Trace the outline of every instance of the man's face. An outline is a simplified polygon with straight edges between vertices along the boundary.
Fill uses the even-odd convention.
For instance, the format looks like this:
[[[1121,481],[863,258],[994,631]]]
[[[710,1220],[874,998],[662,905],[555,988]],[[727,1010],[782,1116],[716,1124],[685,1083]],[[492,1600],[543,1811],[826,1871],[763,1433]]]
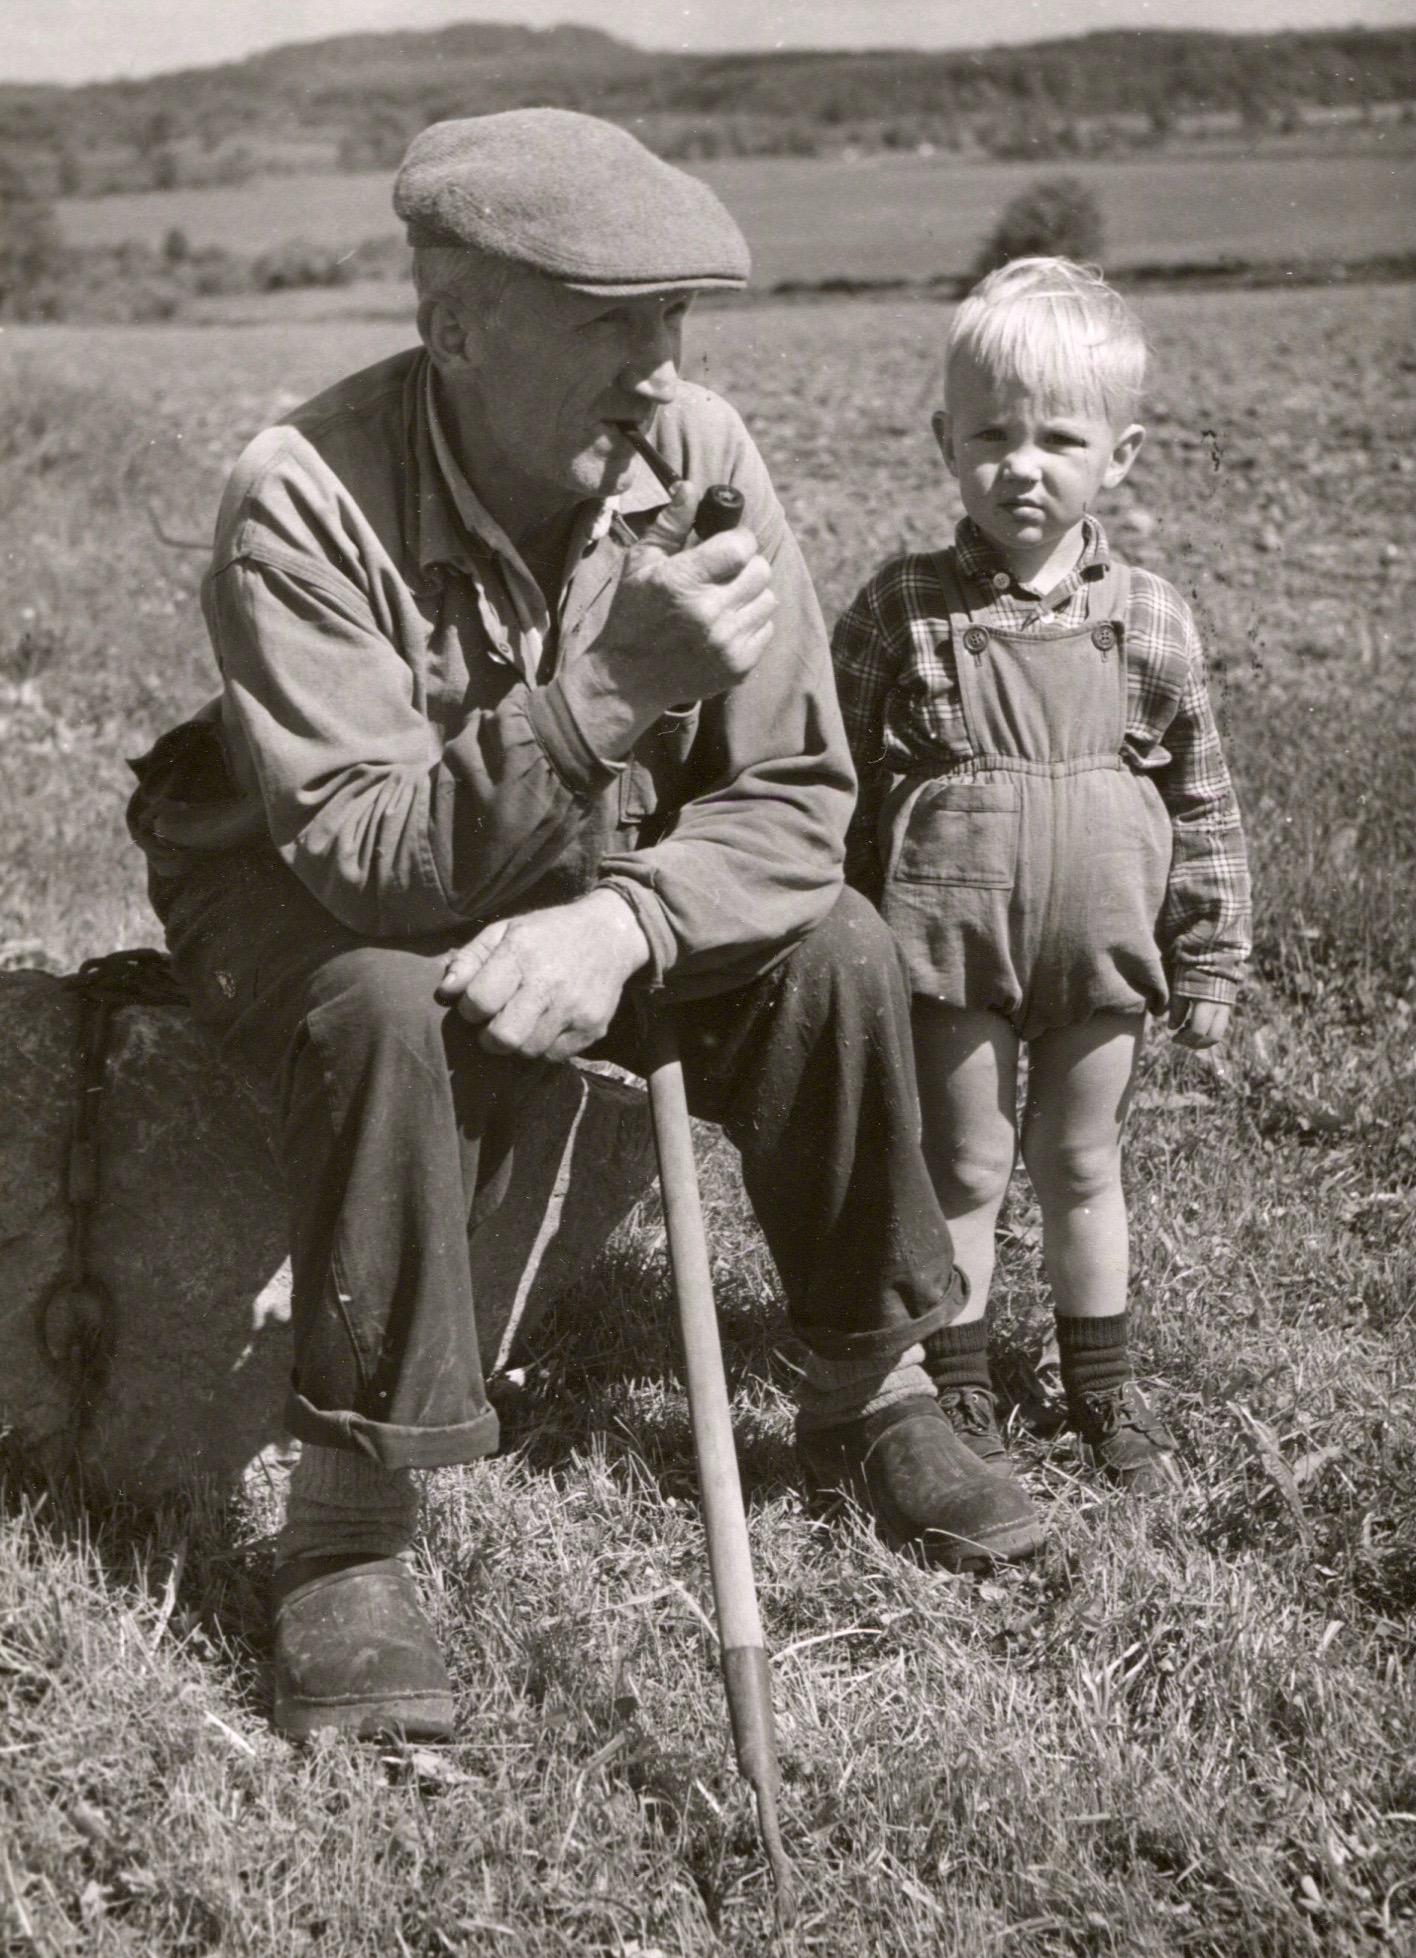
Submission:
[[[477,491],[493,507],[509,492],[519,515],[545,520],[585,498],[608,496],[627,483],[634,452],[610,422],[630,419],[645,428],[658,407],[671,401],[678,388],[683,324],[693,296],[680,290],[627,298],[599,298],[575,292],[537,274],[515,275],[488,318],[463,312],[465,359],[438,363],[456,411],[467,452],[461,458]]]

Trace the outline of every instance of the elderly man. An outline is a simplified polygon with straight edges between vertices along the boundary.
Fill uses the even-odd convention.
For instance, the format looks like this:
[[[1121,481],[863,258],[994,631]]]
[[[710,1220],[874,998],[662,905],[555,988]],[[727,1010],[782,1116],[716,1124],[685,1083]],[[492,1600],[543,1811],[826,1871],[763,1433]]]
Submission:
[[[141,762],[131,822],[151,860],[153,897],[199,1013],[275,1087],[290,1197],[296,1362],[286,1419],[304,1445],[276,1555],[276,1722],[295,1736],[323,1727],[439,1737],[453,1719],[449,1682],[402,1553],[417,1521],[413,1470],[486,1456],[498,1438],[479,1363],[466,1233],[500,1160],[495,1137],[537,1069],[592,1048],[634,1066],[645,1001],[675,1015],[694,1109],[730,1135],[808,1356],[797,1443],[817,1482],[854,1487],[894,1539],[929,1543],[955,1568],[1027,1553],[1039,1530],[1019,1485],[976,1462],[939,1409],[921,1359],[964,1302],[918,1146],[907,1005],[892,944],[872,910],[841,886],[842,841],[853,788],[814,594],[764,468],[735,413],[678,375],[683,324],[695,292],[743,285],[749,261],[741,234],[712,193],[607,123],[557,110],[527,110],[433,126],[411,145],[394,193],[415,249],[420,346],[342,382],[255,439],[236,467],[223,502],[203,600],[223,683],[220,699]],[[664,494],[624,438],[623,421],[645,429],[685,479],[735,484],[747,501],[742,527],[693,543],[694,494]]]

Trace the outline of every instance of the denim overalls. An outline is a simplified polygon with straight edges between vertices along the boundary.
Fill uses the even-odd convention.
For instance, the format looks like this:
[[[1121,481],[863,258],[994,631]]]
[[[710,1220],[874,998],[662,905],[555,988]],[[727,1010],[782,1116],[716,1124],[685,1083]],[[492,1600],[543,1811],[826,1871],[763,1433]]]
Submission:
[[[972,758],[939,773],[915,768],[894,778],[882,809],[880,840],[885,869],[882,910],[905,952],[913,991],[955,1006],[997,1010],[1024,1040],[1104,1011],[1161,1010],[1169,994],[1155,932],[1165,896],[1173,845],[1170,819],[1155,784],[1130,769],[1122,756],[1128,696],[1123,632],[1130,573],[1114,564],[1090,591],[1085,623],[1006,632],[978,622],[952,564],[942,553],[937,563],[950,618],[954,664]]]

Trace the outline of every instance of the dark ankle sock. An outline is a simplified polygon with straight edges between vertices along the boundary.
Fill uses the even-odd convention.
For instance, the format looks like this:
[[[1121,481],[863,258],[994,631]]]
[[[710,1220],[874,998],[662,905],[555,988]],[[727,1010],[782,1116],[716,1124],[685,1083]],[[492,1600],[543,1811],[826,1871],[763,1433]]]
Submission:
[[[924,1342],[926,1369],[940,1393],[978,1388],[991,1393],[986,1320],[979,1319],[971,1322],[946,1326],[927,1336]]]
[[[1102,1317],[1057,1315],[1056,1322],[1062,1379],[1069,1398],[1104,1392],[1119,1386],[1133,1376],[1129,1347],[1129,1311]]]

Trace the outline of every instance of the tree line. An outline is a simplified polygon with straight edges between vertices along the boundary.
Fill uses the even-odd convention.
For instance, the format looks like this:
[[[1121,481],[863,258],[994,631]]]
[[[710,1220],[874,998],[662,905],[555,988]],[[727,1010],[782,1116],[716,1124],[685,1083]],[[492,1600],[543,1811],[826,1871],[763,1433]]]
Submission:
[[[225,66],[80,88],[0,86],[0,157],[46,197],[227,182],[269,172],[390,167],[419,128],[442,117],[540,103],[583,109],[624,122],[662,153],[674,157],[932,147],[1038,159],[1102,152],[1224,127],[1293,128],[1319,114],[1360,114],[1416,100],[1416,27],[1237,36],[1182,31],[1104,32],[1024,46],[942,53],[897,50],[676,56],[645,52],[591,28],[544,29],[465,23],[433,32],[354,35],[284,47]]]

